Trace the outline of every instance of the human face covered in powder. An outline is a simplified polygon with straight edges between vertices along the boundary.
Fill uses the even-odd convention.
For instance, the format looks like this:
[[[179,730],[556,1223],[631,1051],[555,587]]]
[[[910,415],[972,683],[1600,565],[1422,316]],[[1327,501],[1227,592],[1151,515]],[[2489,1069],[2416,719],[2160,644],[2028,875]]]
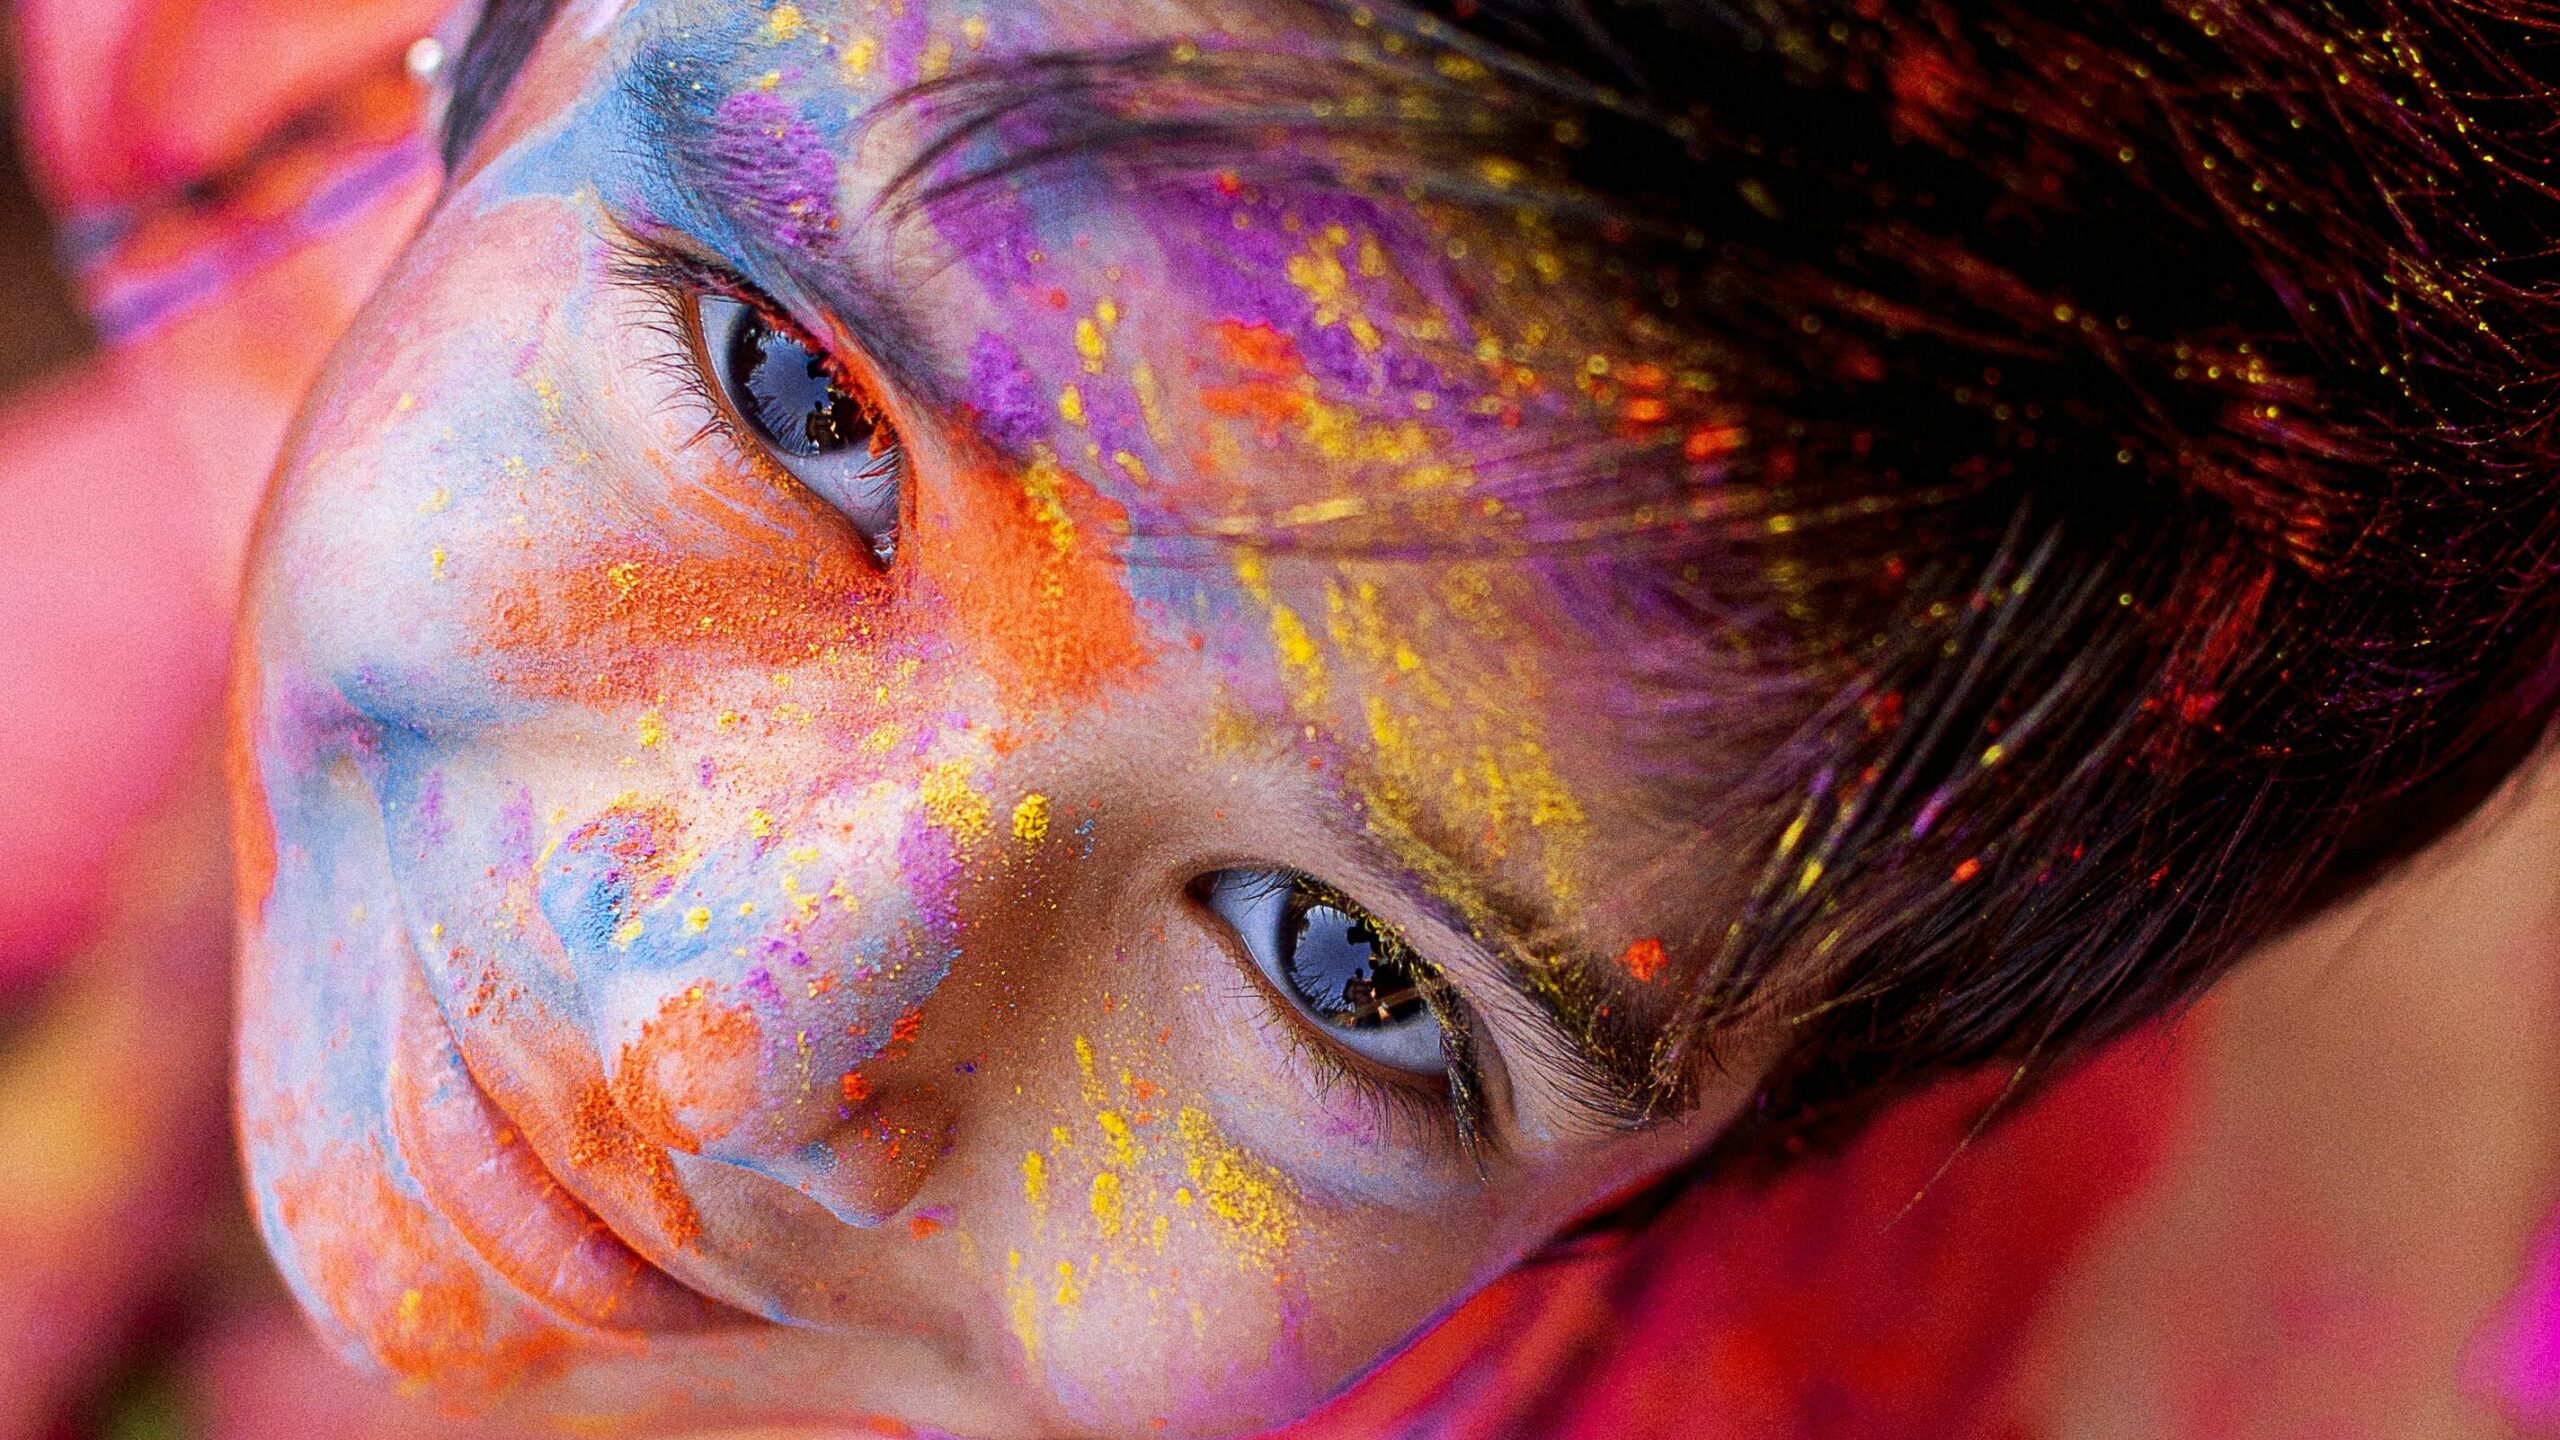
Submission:
[[[1594,446],[1666,446],[1704,461],[1726,444],[1702,385],[1645,355],[1607,304],[1577,291],[1539,235],[1414,197],[1290,179],[1290,163],[1132,172],[1092,155],[935,192],[949,167],[1044,138],[1001,119],[932,154],[934,80],[1058,52],[1150,52],[1174,67],[1243,43],[1326,56],[1349,40],[1183,6],[644,3],[559,17],[318,389],[282,470],[254,578],[238,686],[246,960],[241,1094],[255,1200],[290,1282],[341,1348],[414,1388],[631,1430],[895,1420],[966,1434],[1226,1434],[1299,1415],[1577,1216],[1698,1149],[1748,1092],[1744,1044],[1659,1105],[1646,1029],[1668,1017],[1711,885],[1618,729],[1589,580],[1528,473]]]

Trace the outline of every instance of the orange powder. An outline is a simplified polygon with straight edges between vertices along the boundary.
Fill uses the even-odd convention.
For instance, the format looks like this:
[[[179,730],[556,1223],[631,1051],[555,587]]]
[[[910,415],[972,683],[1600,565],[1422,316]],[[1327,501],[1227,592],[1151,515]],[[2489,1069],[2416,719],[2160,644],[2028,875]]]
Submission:
[[[483,639],[490,649],[511,659],[501,678],[510,688],[539,695],[606,700],[644,700],[676,690],[721,666],[772,669],[804,663],[861,635],[886,592],[885,579],[856,554],[813,545],[798,554],[749,556],[594,551],[493,597]]]
[[[670,1243],[687,1249],[696,1246],[702,1231],[701,1221],[663,1146],[652,1144],[629,1126],[609,1087],[598,1081],[582,1092],[572,1117],[572,1138],[566,1157],[570,1165],[595,1172],[606,1182],[646,1198],[656,1211],[659,1225]]]
[[[1636,941],[1627,947],[1618,958],[1619,967],[1638,983],[1650,983],[1658,976],[1667,962],[1667,950],[1661,939],[1648,937]]]
[[[564,1332],[510,1307],[494,1307],[465,1250],[454,1241],[434,1212],[393,1186],[379,1152],[338,1146],[310,1167],[278,1178],[275,1185],[279,1217],[296,1236],[303,1274],[320,1301],[371,1358],[412,1391],[431,1381],[441,1388],[464,1387],[492,1397],[557,1364],[570,1339]]]
[[[716,1143],[757,1108],[756,1084],[761,1046],[760,1025],[748,1007],[716,1005],[703,987],[697,986],[665,999],[658,1016],[645,1024],[638,1039],[621,1047],[611,1084],[614,1101],[632,1130],[654,1143],[695,1155],[705,1143]],[[691,1116],[691,1126],[677,1117]]]
[[[254,634],[244,631],[237,641],[232,683],[226,699],[225,767],[233,843],[236,917],[243,931],[258,923],[273,887],[278,859],[272,816],[256,754],[253,728],[257,716],[251,693],[258,673]]]
[[[929,497],[933,505],[920,518],[921,537],[914,553],[935,596],[947,605],[956,629],[976,643],[979,663],[1002,685],[1010,709],[1048,710],[1089,696],[1143,665],[1148,656],[1115,542],[1126,529],[1126,515],[1083,479],[1051,460],[1039,459],[1015,475],[990,466],[969,469],[957,483]]]

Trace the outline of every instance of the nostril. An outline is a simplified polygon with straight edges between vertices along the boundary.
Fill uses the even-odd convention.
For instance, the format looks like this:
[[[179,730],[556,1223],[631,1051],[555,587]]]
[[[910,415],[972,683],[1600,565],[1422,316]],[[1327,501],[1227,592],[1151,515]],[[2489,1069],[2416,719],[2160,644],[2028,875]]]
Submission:
[[[654,1143],[692,1155],[716,1145],[745,1124],[760,1104],[761,1025],[751,1007],[721,1003],[706,986],[694,986],[665,1000],[657,1016],[644,1023],[638,1038],[622,1046],[613,1068],[610,1093],[629,1127]]]

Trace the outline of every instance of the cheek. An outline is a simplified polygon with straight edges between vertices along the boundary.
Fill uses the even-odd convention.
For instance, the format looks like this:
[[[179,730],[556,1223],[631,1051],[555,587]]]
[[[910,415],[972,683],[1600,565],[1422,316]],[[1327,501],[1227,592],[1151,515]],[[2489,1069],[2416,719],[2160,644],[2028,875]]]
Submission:
[[[1245,983],[1225,956],[1195,939],[1188,947],[1157,943],[1090,978],[1101,999],[1083,1027],[1027,1043],[1011,1064],[1050,1101],[1024,1109],[1035,1123],[1006,1173],[986,1183],[1008,1191],[1019,1218],[1002,1254],[1006,1317],[1023,1355],[1084,1422],[1118,1433],[1144,1433],[1161,1418],[1172,1433],[1230,1433],[1301,1414],[1454,1295],[1480,1257],[1444,1237],[1478,1232],[1456,1187],[1412,1178],[1432,1168],[1334,1086],[1307,1074],[1260,1014],[1237,1009]],[[1401,1192],[1402,1204],[1380,1203],[1381,1192]]]

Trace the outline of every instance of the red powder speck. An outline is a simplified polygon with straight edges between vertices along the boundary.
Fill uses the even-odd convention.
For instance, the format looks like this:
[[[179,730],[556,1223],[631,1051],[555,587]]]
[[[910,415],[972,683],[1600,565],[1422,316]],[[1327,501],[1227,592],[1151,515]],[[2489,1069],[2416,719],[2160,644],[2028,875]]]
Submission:
[[[847,1104],[859,1104],[868,1100],[873,1092],[869,1080],[857,1071],[848,1070],[840,1076],[841,1093]]]
[[[918,1240],[928,1239],[942,1231],[944,1225],[938,1220],[925,1214],[918,1214],[910,1218],[909,1229],[912,1238]]]
[[[1692,463],[1701,463],[1740,448],[1744,438],[1741,428],[1725,425],[1699,427],[1691,431],[1687,437],[1683,449],[1684,457]]]
[[[1631,943],[1618,957],[1617,963],[1630,977],[1640,983],[1652,983],[1667,964],[1667,950],[1660,938],[1648,937]]]
[[[1957,865],[1953,871],[1952,882],[1960,885],[1968,882],[1980,872],[1981,864],[1977,858],[1968,857]]]

